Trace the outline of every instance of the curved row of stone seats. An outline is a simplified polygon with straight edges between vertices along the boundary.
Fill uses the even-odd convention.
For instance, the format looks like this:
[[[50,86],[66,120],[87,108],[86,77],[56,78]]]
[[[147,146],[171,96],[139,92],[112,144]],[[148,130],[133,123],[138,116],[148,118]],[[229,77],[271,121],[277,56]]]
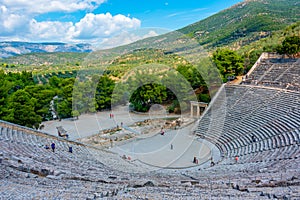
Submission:
[[[112,184],[102,184],[98,182],[73,180],[64,179],[62,183],[54,179],[38,179],[33,177],[25,178],[16,178],[16,176],[12,182],[8,182],[6,190],[4,187],[0,190],[1,197],[8,199],[30,199],[34,198],[37,199],[41,198],[52,199],[85,199],[89,194],[93,200],[96,197],[102,198],[103,197],[114,198],[113,192],[117,197],[118,193],[120,196],[114,199],[126,198],[130,198],[134,199],[141,198],[159,199],[163,198],[170,199],[185,198],[206,197],[215,197],[212,199],[225,199],[229,196],[225,193],[230,193],[231,198],[244,197],[248,197],[257,198],[258,194],[248,194],[246,193],[242,194],[237,190],[226,187],[224,183],[215,182],[211,183],[214,188],[213,192],[209,189],[210,185],[205,182],[195,181],[196,185],[190,185],[192,181],[180,181],[180,176],[177,181],[168,180],[164,185],[156,186],[144,187],[138,184],[130,187],[125,187],[116,183]],[[158,181],[163,177],[153,175],[152,179]],[[137,175],[135,182],[136,181],[141,180]],[[12,188],[20,188],[17,190],[12,191]],[[32,181],[32,186],[30,185],[30,181]],[[19,177],[22,177],[21,173]],[[34,181],[38,180],[38,183]],[[19,186],[23,185],[23,187]]]
[[[92,148],[75,142],[64,140],[39,133],[33,134],[20,130],[26,127],[21,127],[7,123],[1,122],[0,127],[1,132],[0,137],[0,158],[1,166],[6,168],[0,170],[1,174],[8,171],[10,175],[5,178],[10,178],[8,183],[17,183],[13,186],[10,186],[14,191],[5,190],[1,187],[0,192],[0,196],[7,199],[29,199],[41,197],[46,198],[71,199],[86,198],[88,193],[92,194],[96,187],[100,191],[99,196],[106,196],[107,192],[102,193],[102,191],[108,191],[110,196],[114,193],[111,188],[119,187],[118,182],[123,179],[121,186],[126,186],[126,182],[132,178],[131,174],[121,173],[127,167],[128,171],[132,170],[136,172],[139,171],[135,167],[122,159],[118,156],[111,153]],[[57,145],[54,153],[49,149],[45,149],[43,145],[46,143],[51,144],[52,141]],[[41,185],[35,186],[38,188],[42,187],[43,189],[32,193],[34,186],[36,180],[41,182],[46,181],[48,182]],[[23,185],[32,189],[30,190],[19,190],[15,192],[15,189]],[[122,177],[114,181],[110,181],[110,176]],[[67,151],[70,144],[73,148],[73,154]],[[39,176],[48,178],[47,179],[35,179]],[[99,185],[102,182],[106,184]],[[24,177],[27,179],[23,182]],[[18,178],[22,178],[21,182]],[[48,185],[44,188],[43,185]],[[115,165],[111,167],[108,165]],[[52,189],[54,191],[49,193]]]
[[[295,59],[285,59],[279,58],[277,59],[274,58],[270,59],[261,59],[255,69],[246,79],[243,83],[246,84],[257,85],[261,85],[269,87],[276,87],[280,88],[285,89],[300,91],[300,81],[299,77],[300,71],[300,64],[299,60]]]
[[[242,164],[243,163],[247,163],[251,162],[255,163],[260,162],[264,162],[269,163],[267,162],[273,161],[290,160],[299,159],[300,153],[300,149],[298,144],[293,144],[295,145],[291,145],[282,147],[275,148],[270,150],[257,151],[246,154],[243,154],[239,155],[239,158],[238,163]],[[234,157],[229,157],[224,160],[230,161],[228,162],[230,163],[236,163]]]
[[[244,135],[241,137],[247,137],[247,135],[249,139],[250,134],[255,136],[257,139],[261,140],[265,138],[266,136],[271,137],[275,135],[280,134],[285,132],[289,132],[297,127],[300,127],[300,123],[298,118],[299,114],[299,110],[295,109],[291,110],[293,111],[286,111],[282,114],[278,116],[278,113],[273,113],[271,110],[270,112],[262,110],[265,115],[262,114],[260,115],[262,119],[267,119],[266,115],[272,114],[271,115],[273,118],[266,123],[262,126],[249,132],[249,134]],[[292,137],[284,137],[282,142],[280,142],[285,144],[294,142],[295,141],[290,138]],[[291,101],[289,105],[292,105]],[[272,110],[276,112],[276,109]],[[248,119],[249,122],[252,119]],[[242,139],[244,138],[239,138]],[[251,137],[250,140],[251,142]]]
[[[300,127],[300,121],[298,116],[300,116],[300,93],[275,89],[255,87],[251,86],[226,86],[222,89],[226,92],[226,98],[220,97],[213,102],[218,105],[210,105],[205,115],[200,118],[198,128],[196,132],[199,136],[204,137],[212,142],[227,156],[246,155],[251,153],[283,147],[299,142],[299,136],[298,132]],[[227,113],[222,116],[218,114],[218,116],[213,116],[212,112],[219,113]],[[213,123],[217,121],[218,128],[211,128]],[[223,101],[227,101],[225,105]],[[255,137],[255,142],[252,141]]]
[[[259,152],[268,151],[274,149],[278,149],[284,147],[296,145],[299,145],[299,139],[294,138],[294,132],[297,132],[295,131],[291,131],[293,132],[285,133],[281,134],[267,139],[259,140],[248,145],[239,147],[240,148],[232,149],[228,152],[228,157],[233,157],[237,155],[240,156],[246,155]],[[280,153],[284,154],[284,151]]]
[[[2,150],[9,157],[12,155],[23,158],[29,157],[31,162],[33,159],[37,166],[36,172],[44,168],[45,168],[55,172],[55,169],[59,171],[60,169],[69,171],[70,169],[72,173],[85,174],[90,177],[106,177],[113,174],[118,176],[122,176],[126,179],[130,179],[131,174],[124,175],[124,172],[132,172],[136,173],[145,171],[146,167],[141,168],[140,165],[136,165],[133,161],[129,162],[116,154],[102,150],[95,149],[81,144],[54,137],[49,137],[43,134],[35,136],[37,138],[32,140],[32,136],[30,133],[24,132],[22,141],[28,141],[30,142],[19,143],[9,140],[0,140],[1,143],[0,154]],[[56,145],[55,153],[53,153],[49,150],[44,149],[42,145],[31,144],[31,141],[42,141],[49,144],[54,141]],[[73,153],[72,154],[68,152],[68,145],[72,145],[73,149]],[[6,128],[8,134],[11,133],[10,128]],[[25,168],[29,169],[30,167],[35,168],[34,166],[28,166]],[[1,130],[4,134],[4,129]],[[97,169],[100,167],[101,170]]]
[[[236,121],[240,121],[241,118],[247,118],[247,116],[253,114],[249,111],[255,110],[254,109],[261,105],[261,102],[257,103],[251,103],[253,102],[257,102],[254,100],[258,98],[249,99],[251,96],[253,92],[250,88],[244,87],[234,88],[237,90],[241,90],[241,92],[239,93],[245,92],[245,94],[239,99],[246,100],[248,101],[245,103],[239,103],[234,97],[234,100],[231,100],[232,96],[226,92],[226,99],[221,99],[221,101],[225,102],[226,100],[226,105],[221,108],[223,110],[227,113],[227,116],[226,116],[224,125],[221,128],[229,129],[232,128],[232,123],[236,123]],[[206,125],[210,123],[209,117],[210,118],[211,111],[208,111],[206,117],[205,115],[203,119],[202,117],[202,121],[205,121]],[[208,126],[202,126],[202,125],[199,127],[200,131],[198,132],[206,132],[205,131],[201,131],[206,128],[206,131]],[[218,116],[223,117],[225,117],[218,114],[220,110],[221,109],[214,111]],[[244,91],[245,88],[249,90],[249,92],[248,93]],[[257,92],[259,98],[260,98],[260,94],[261,93]],[[227,88],[231,88],[235,89],[232,87],[225,87],[227,91]],[[232,110],[231,107],[235,107],[235,110]],[[237,106],[240,109],[236,109]],[[243,110],[241,112],[241,109],[245,109]],[[262,98],[261,101],[263,101]]]
[[[267,71],[271,68],[273,64],[268,61],[270,60],[266,59],[262,59],[259,64],[256,68],[254,72],[252,73],[251,74],[248,78],[248,80],[252,80],[251,81],[255,80],[259,80],[265,73]]]
[[[239,137],[236,141],[241,145],[235,148],[234,147],[234,152],[238,152],[240,147],[247,146],[253,150],[249,150],[248,152],[252,152],[259,151],[266,149],[275,148],[290,145],[298,141],[297,140],[291,133],[291,135],[287,135],[283,132],[279,132],[278,135],[274,135],[276,134],[274,130],[273,135],[274,133],[273,137],[267,134],[263,134],[265,133],[266,126],[261,129],[263,131],[256,131],[251,133],[251,135],[255,136],[256,140],[256,142],[255,143],[251,143],[251,139],[247,135]],[[248,145],[243,142],[248,139],[249,144]],[[243,153],[243,154],[247,154],[247,151]],[[230,144],[224,144],[228,146]],[[273,127],[269,128],[271,130],[272,128]],[[239,154],[241,153],[237,153],[235,154]],[[248,137],[245,139],[244,138]]]
[[[30,177],[22,177],[22,174],[19,174],[19,177],[13,177],[13,179],[8,179],[11,181],[4,181],[0,182],[1,186],[0,193],[1,199],[86,199],[90,196],[92,200],[97,195],[100,199],[101,197],[113,198],[119,193],[126,189],[123,185],[117,184],[102,184],[98,182],[87,181],[73,180],[58,180],[46,178]],[[97,194],[94,193],[97,192]]]
[[[287,83],[286,86],[287,89],[292,90],[300,91],[300,81],[299,77],[300,71],[300,64],[299,59],[295,64],[290,67],[280,76],[276,79],[276,81],[284,83]]]
[[[199,133],[203,133],[207,132],[211,124],[211,118],[219,117],[220,118],[225,118],[225,120],[224,124],[220,124],[221,132],[217,132],[220,134],[216,134],[216,132],[214,129],[213,131],[217,138],[222,135],[223,129],[227,128],[229,124],[229,127],[232,127],[232,122],[233,122],[237,121],[231,119],[238,115],[237,119],[239,119],[243,117],[242,113],[233,113],[230,108],[236,106],[234,105],[238,103],[231,93],[226,92],[232,90],[234,91],[234,95],[241,94],[240,96],[248,96],[244,94],[242,94],[248,92],[246,91],[252,89],[250,88],[244,87],[240,87],[236,89],[233,87],[225,87],[226,93],[226,98],[218,100],[214,103],[216,104],[220,102],[224,105],[218,108],[218,106],[213,105],[213,110],[209,109],[206,115],[201,118],[201,124],[199,124],[198,131]],[[224,115],[219,115],[220,111],[222,111],[226,112],[226,116]],[[213,111],[215,116],[211,116]],[[219,121],[223,122],[220,120],[216,120],[214,121]],[[223,104],[226,102],[226,105]]]
[[[169,172],[151,171],[137,174],[133,172],[137,169],[131,165],[122,163],[119,167],[132,167],[126,173],[122,172],[103,164],[103,161],[110,160],[110,165],[117,165],[121,160],[107,152],[85,146],[81,144],[70,141],[38,134],[34,135],[16,127],[1,123],[2,130],[0,144],[0,186],[0,197],[6,199],[119,199],[191,199],[230,199],[269,199],[268,195],[260,196],[261,192],[266,193],[266,188],[257,188],[247,176],[238,172],[241,170],[251,168],[252,171],[254,167],[247,164],[236,166],[228,165],[232,170],[220,168],[213,168],[207,171],[192,170],[192,176],[185,175],[185,171],[173,171]],[[54,142],[58,145],[54,153],[34,143]],[[278,188],[273,188],[272,192],[267,192],[273,195],[278,195]],[[71,144],[74,148],[74,153],[67,152],[67,148]],[[16,129],[20,137],[16,140],[12,136]],[[295,195],[293,191],[287,191],[285,195]],[[11,139],[6,140],[2,137],[4,133]],[[245,186],[248,192],[244,192],[243,188],[236,185]],[[267,174],[265,179],[270,179]],[[272,178],[278,175],[274,174]]]
[[[255,130],[252,131],[251,135],[256,137],[257,142],[258,142],[262,141],[262,145],[264,145],[265,146],[261,146],[260,149],[270,148],[270,146],[268,142],[264,142],[265,140],[269,138],[273,138],[278,135],[283,137],[278,141],[273,142],[272,144],[275,144],[277,147],[289,145],[294,143],[298,141],[295,136],[292,135],[294,133],[293,128],[280,131],[280,126],[279,129],[272,129],[275,127],[268,127],[266,126],[259,129]],[[246,145],[244,141],[247,140],[251,143],[251,138],[249,138],[249,135],[242,135],[236,140],[242,141],[244,142],[238,142],[244,144],[240,146]],[[268,129],[272,131],[271,133],[267,133]],[[289,133],[288,134],[284,134],[287,133]],[[291,132],[291,135],[288,135],[290,134]]]
[[[236,163],[234,159],[226,159],[222,162],[214,166],[201,171],[193,171],[187,172],[187,176],[191,177],[195,180],[206,180],[208,183],[214,180],[218,180],[223,183],[229,188],[233,188],[248,193],[254,192],[259,196],[248,198],[251,199],[264,199],[266,196],[270,199],[299,199],[299,186],[297,185],[298,179],[300,159],[269,160],[258,162],[244,161],[243,159],[250,158],[245,156],[240,158],[240,160]],[[278,188],[276,184],[285,184],[291,186],[291,188],[285,187]],[[291,185],[291,180],[294,180],[295,187]],[[227,199],[231,199],[228,195]],[[238,198],[237,196],[232,199]],[[214,187],[214,183],[213,185],[210,187]],[[229,190],[224,190],[229,192]]]
[[[0,140],[3,144],[2,149],[9,154],[10,151],[15,150],[13,153],[20,155],[24,157],[35,157],[35,159],[41,163],[45,161],[44,158],[49,158],[49,162],[54,163],[62,163],[65,161],[69,161],[76,158],[76,162],[82,161],[96,163],[91,166],[97,165],[97,163],[104,163],[108,166],[112,165],[112,168],[124,170],[127,166],[128,170],[133,170],[139,171],[135,166],[126,161],[125,161],[116,154],[92,148],[82,144],[42,133],[34,130],[28,129],[31,131],[27,133],[27,128],[8,123],[2,121],[0,124]],[[51,149],[45,149],[44,147],[47,143],[49,147],[53,141],[56,146],[55,153],[51,153]],[[70,146],[72,146],[74,154],[68,152]]]

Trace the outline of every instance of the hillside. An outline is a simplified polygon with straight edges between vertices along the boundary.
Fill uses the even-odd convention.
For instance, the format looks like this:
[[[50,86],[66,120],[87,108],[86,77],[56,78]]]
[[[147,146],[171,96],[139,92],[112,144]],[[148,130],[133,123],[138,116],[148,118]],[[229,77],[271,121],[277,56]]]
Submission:
[[[296,22],[300,20],[300,2],[297,0],[247,0],[234,6],[205,19],[180,29],[179,31],[192,37],[197,39],[201,45],[203,45],[208,48],[224,46],[240,41],[240,45],[245,45],[262,38],[269,36],[274,31],[282,29],[288,25]]]

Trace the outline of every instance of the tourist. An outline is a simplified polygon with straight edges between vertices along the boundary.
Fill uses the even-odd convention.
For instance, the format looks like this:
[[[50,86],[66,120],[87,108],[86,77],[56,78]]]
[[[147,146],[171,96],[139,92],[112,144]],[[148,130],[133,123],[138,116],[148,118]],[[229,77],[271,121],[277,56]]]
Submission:
[[[252,135],[252,142],[256,142],[256,138],[255,135]]]
[[[237,155],[235,158],[235,162],[237,163],[239,159],[239,157]]]
[[[46,149],[50,149],[50,148],[47,143],[44,147]]]
[[[163,134],[165,133],[162,127],[161,129],[161,135],[165,135]]]
[[[195,157],[194,156],[193,163],[197,163],[197,158]]]
[[[111,149],[113,146],[113,141],[111,137],[110,139]]]
[[[72,153],[73,151],[72,150],[72,146],[69,146],[69,152]]]
[[[51,146],[53,153],[55,150],[55,143],[52,143]]]
[[[171,144],[170,148],[171,146],[171,150],[173,150],[173,144]]]
[[[210,159],[211,163],[210,165],[212,168],[215,164],[212,157]]]

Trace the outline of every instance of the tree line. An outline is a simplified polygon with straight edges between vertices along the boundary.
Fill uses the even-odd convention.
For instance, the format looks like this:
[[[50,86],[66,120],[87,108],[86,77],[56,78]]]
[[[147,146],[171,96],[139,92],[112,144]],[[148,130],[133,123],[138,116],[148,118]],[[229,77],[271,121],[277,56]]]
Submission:
[[[34,82],[32,72],[10,73],[12,72],[6,73],[2,70],[0,70],[0,119],[21,125],[34,128],[39,128],[40,122],[53,119],[53,113],[49,106],[52,101],[54,105],[55,116],[60,119],[63,118],[73,117],[72,109],[73,91],[75,78],[59,78],[55,76],[49,78],[48,82],[44,84]],[[95,98],[95,110],[88,110],[92,112],[102,109],[109,108],[110,103],[108,103],[109,99],[114,83],[110,78],[104,76],[99,80]],[[86,92],[89,88],[88,83],[83,86],[79,88]],[[103,101],[104,96],[109,98]],[[86,96],[81,98],[87,98]],[[106,84],[102,83],[106,82]]]
[[[145,75],[139,74],[125,83],[119,83],[120,87],[115,89],[117,82],[107,75],[100,75],[94,74],[90,77],[85,77],[85,80],[77,80],[80,78],[59,78],[55,76],[50,77],[46,83],[35,82],[31,72],[12,73],[13,72],[6,73],[0,69],[0,119],[21,125],[34,128],[39,128],[40,122],[56,118],[60,119],[72,117],[77,117],[82,114],[95,112],[111,108],[112,104],[126,104],[129,100],[137,111],[146,112],[152,104],[159,103],[171,103],[178,98],[185,99],[179,94],[185,94],[186,89],[178,82],[174,76],[176,73],[165,73],[164,82],[160,82],[161,78],[156,74],[151,75],[157,83],[150,82],[149,84],[143,85]],[[203,79],[195,79],[196,69],[192,69],[181,65],[178,70],[191,82],[194,87],[205,86]],[[165,86],[165,84],[172,85],[176,88],[180,88],[177,95]],[[130,93],[126,92],[130,90],[131,87],[136,89]],[[53,107],[51,110],[51,102]]]

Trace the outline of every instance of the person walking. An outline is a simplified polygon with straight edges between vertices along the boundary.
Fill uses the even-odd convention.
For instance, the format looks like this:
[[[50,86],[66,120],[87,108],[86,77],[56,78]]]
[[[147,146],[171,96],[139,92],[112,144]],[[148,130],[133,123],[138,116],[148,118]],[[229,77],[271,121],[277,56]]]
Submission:
[[[55,151],[55,143],[54,142],[51,144],[51,148],[54,153]]]
[[[69,152],[72,153],[73,152],[72,147],[73,146],[69,146]]]

